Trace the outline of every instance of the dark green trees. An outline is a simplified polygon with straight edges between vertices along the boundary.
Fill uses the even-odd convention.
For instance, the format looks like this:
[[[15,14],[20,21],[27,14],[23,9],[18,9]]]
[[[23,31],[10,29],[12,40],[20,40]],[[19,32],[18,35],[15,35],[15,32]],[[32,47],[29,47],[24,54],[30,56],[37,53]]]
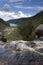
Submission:
[[[31,22],[22,23],[20,24],[18,28],[19,28],[19,32],[22,36],[22,39],[25,40],[32,40],[36,37],[35,36],[34,32],[35,26],[34,22],[33,22],[29,21]]]

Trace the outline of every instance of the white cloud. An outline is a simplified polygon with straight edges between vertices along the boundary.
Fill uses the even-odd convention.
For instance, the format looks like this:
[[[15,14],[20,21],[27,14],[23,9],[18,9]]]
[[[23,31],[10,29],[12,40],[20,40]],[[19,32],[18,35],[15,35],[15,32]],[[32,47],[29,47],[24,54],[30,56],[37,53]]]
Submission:
[[[21,5],[15,5],[17,6],[13,6],[20,9],[28,9],[39,10],[43,10],[43,6],[30,6],[26,7]]]
[[[9,4],[5,4],[1,10],[6,11],[10,11],[11,9],[11,8]]]
[[[22,1],[20,2],[25,1],[31,2],[31,0],[9,0],[9,2],[19,2]]]
[[[36,8],[39,10],[43,10],[43,7],[40,6]]]
[[[18,13],[19,18],[20,17],[28,17],[20,11]]]
[[[9,2],[16,2],[21,1],[23,0],[9,0]]]
[[[25,17],[29,17],[33,15],[27,15],[23,13],[20,11],[17,12],[19,13],[11,12],[0,11],[0,18],[4,19],[6,21],[12,19],[16,19]]]
[[[36,6],[34,7],[27,7],[27,9],[39,10],[43,10],[43,7],[41,6]]]

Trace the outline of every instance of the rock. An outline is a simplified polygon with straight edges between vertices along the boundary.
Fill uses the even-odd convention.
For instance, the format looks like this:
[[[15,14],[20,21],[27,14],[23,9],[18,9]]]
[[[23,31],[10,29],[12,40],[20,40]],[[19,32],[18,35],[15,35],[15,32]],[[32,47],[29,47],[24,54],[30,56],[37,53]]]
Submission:
[[[16,53],[15,57],[13,57],[13,60],[9,63],[9,65],[40,65],[43,64],[43,56],[41,56],[37,54],[35,52],[34,53],[31,53],[26,51],[21,51],[20,53]],[[35,54],[35,55],[34,54]],[[42,60],[42,61],[41,60]],[[41,61],[41,62],[40,62]]]
[[[38,48],[37,51],[41,53],[43,53],[43,48]]]
[[[42,45],[43,46],[43,43],[40,43],[40,42],[38,43],[38,42],[36,43],[36,42],[33,43],[32,41],[31,44],[27,45],[25,43],[21,43],[19,42],[19,43],[16,43],[16,41],[10,42],[6,44],[9,46],[7,48],[4,48],[4,47],[0,47],[0,65],[3,65],[4,64],[4,65],[43,65],[43,48],[38,48],[39,47]],[[32,44],[32,46],[30,46]],[[34,44],[36,45],[34,46]],[[40,45],[40,44],[42,44]],[[1,42],[0,43],[1,43]],[[4,45],[3,45],[4,46]],[[36,48],[37,47],[37,48]],[[35,48],[36,48],[36,49]],[[27,50],[26,50],[27,49]],[[37,49],[37,50],[36,49]]]
[[[32,48],[37,46],[35,42],[31,41],[32,42],[27,42],[26,44],[27,46],[32,47]]]
[[[7,38],[3,36],[1,37],[1,41],[6,42],[7,42]]]
[[[0,55],[0,59],[1,63],[2,61],[6,64],[5,65],[39,65],[43,64],[43,55],[41,55],[35,52],[25,51],[14,52],[14,53],[10,50],[6,49],[6,51],[4,50],[5,51],[0,50],[2,51]],[[38,64],[36,64],[36,63],[37,63]]]

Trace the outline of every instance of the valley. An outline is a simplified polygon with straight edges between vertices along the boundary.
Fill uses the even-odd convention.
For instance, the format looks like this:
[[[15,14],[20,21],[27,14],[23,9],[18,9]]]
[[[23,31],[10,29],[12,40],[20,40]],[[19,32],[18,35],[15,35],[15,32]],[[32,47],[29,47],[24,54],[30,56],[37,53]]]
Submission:
[[[2,19],[0,19],[0,65],[43,65],[43,11],[41,11],[41,12],[32,17],[28,18],[23,18],[15,20],[5,21]],[[10,27],[10,22],[12,24]]]

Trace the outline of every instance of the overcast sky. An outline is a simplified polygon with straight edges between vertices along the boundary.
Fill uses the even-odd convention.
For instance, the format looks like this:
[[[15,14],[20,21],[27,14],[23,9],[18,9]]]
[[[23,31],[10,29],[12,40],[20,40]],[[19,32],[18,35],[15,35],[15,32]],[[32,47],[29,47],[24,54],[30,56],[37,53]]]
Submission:
[[[0,18],[2,18],[7,21],[7,20],[11,19],[15,19],[25,17],[30,17],[34,15],[40,11],[42,11],[43,9],[43,0],[0,0]]]

